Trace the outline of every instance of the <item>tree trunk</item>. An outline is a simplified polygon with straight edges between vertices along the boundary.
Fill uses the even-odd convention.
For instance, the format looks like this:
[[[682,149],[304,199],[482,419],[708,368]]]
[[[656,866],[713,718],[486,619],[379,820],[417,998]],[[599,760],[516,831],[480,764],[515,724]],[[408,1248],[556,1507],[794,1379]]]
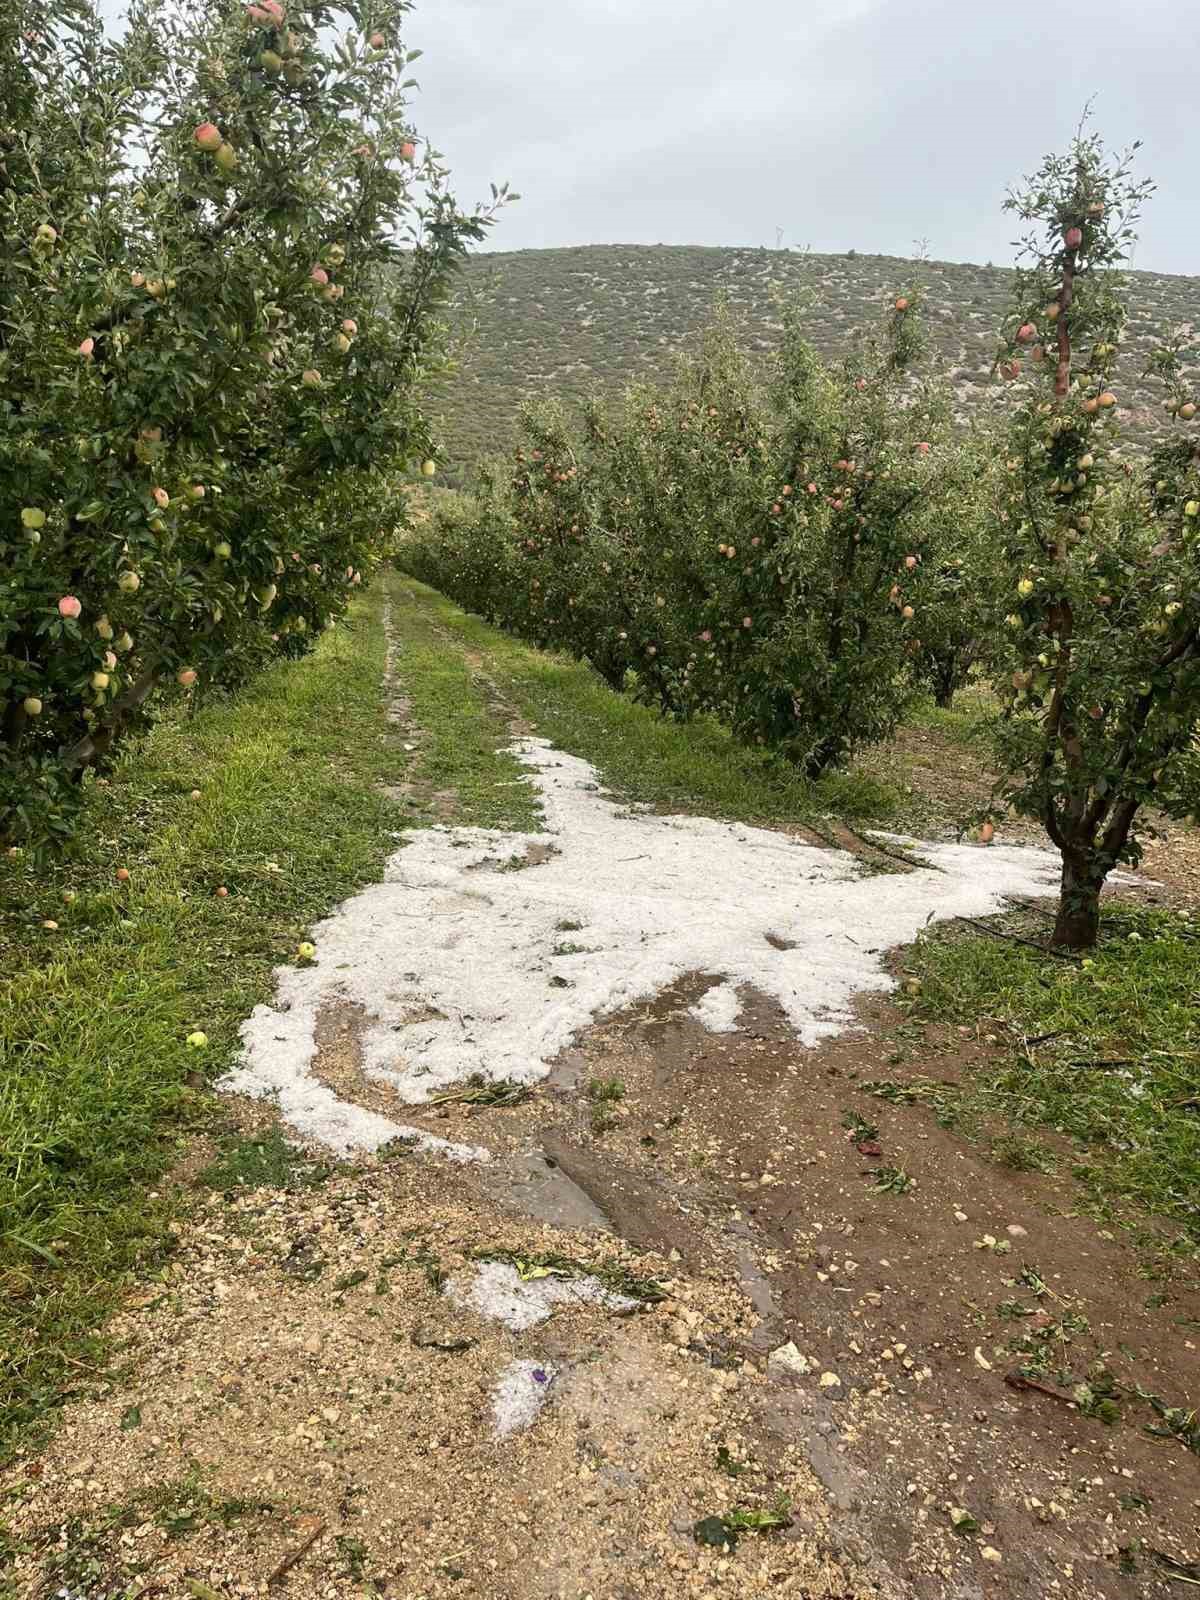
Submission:
[[[1097,866],[1093,855],[1063,855],[1060,898],[1052,943],[1073,950],[1091,949],[1097,941],[1100,915],[1100,895],[1107,873]]]
[[[624,689],[627,669],[623,662],[619,666],[606,663],[592,662],[598,673],[609,687],[617,693],[621,693]]]
[[[836,736],[829,736],[822,740],[810,750],[804,759],[803,766],[804,776],[811,781],[819,780],[826,771],[840,763],[844,755],[842,743]]]
[[[940,709],[948,709],[952,707],[955,695],[955,685],[952,680],[939,676],[935,689],[935,704]]]

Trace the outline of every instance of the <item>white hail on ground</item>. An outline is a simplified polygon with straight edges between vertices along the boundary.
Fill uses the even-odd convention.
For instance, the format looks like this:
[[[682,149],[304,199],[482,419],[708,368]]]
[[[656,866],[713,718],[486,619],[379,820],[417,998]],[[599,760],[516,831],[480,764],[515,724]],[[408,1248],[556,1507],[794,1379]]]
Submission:
[[[1029,848],[940,843],[911,845],[923,864],[910,873],[872,874],[847,853],[807,846],[784,833],[698,817],[632,811],[602,794],[592,766],[530,738],[513,747],[540,792],[546,831],[538,835],[447,826],[407,832],[380,882],[355,895],[312,932],[318,953],[313,964],[279,969],[276,1003],[257,1007],[243,1026],[244,1056],[223,1087],[274,1100],[294,1131],[343,1153],[373,1149],[407,1131],[390,1119],[344,1100],[314,1076],[315,1028],[322,1006],[343,1000],[364,1007],[363,1069],[413,1105],[473,1075],[531,1083],[545,1076],[556,1055],[599,1016],[653,996],[686,974],[711,975],[712,985],[692,1013],[715,1032],[736,1028],[743,989],[753,988],[779,1003],[803,1044],[810,1046],[854,1026],[854,996],[894,987],[883,963],[887,950],[912,940],[929,921],[994,913],[1009,895],[1045,895],[1057,882],[1058,858]],[[420,1137],[423,1144],[461,1160],[485,1158],[486,1152]],[[522,865],[533,845],[553,853],[538,865]]]
[[[607,1288],[595,1275],[565,1278],[550,1273],[545,1277],[522,1278],[516,1267],[507,1262],[485,1261],[476,1267],[448,1280],[443,1293],[455,1304],[502,1323],[513,1332],[524,1332],[548,1320],[559,1304],[593,1303],[613,1312],[625,1314],[638,1310],[638,1301]]]
[[[491,1392],[494,1437],[499,1440],[530,1427],[550,1398],[557,1371],[555,1365],[518,1358],[505,1368]]]

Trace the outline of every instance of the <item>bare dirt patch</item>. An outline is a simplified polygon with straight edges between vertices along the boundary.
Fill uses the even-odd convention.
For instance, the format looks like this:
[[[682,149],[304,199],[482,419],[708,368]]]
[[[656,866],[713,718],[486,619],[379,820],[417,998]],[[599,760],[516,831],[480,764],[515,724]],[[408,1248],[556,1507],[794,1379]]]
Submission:
[[[473,1270],[477,1250],[579,1254],[580,1237],[501,1220],[461,1173],[403,1158],[343,1170],[321,1188],[288,1194],[259,1190],[226,1204],[213,1197],[178,1234],[176,1254],[162,1281],[135,1294],[111,1331],[136,1356],[137,1379],[127,1387],[84,1383],[51,1450],[9,1473],[18,1593],[56,1592],[58,1575],[91,1570],[103,1585],[66,1586],[70,1594],[248,1595],[266,1592],[268,1577],[304,1546],[281,1591],[308,1600],[321,1596],[477,1594],[501,1600],[593,1594],[671,1596],[719,1587],[732,1595],[865,1596],[875,1591],[827,1554],[831,1515],[822,1489],[800,1455],[780,1438],[762,1453],[751,1423],[763,1375],[739,1364],[714,1367],[674,1336],[682,1325],[699,1340],[732,1342],[753,1318],[740,1296],[719,1282],[677,1278],[669,1262],[598,1233],[585,1241],[589,1263],[616,1262],[661,1278],[672,1297],[653,1309],[620,1318],[593,1304],[565,1304],[549,1322],[520,1335],[445,1298],[443,1276]],[[781,1536],[749,1536],[736,1560],[695,1542],[693,1524],[734,1504],[772,1503],[785,1495],[798,1518]],[[492,1391],[519,1356],[554,1378],[549,1402],[529,1432],[496,1439]],[[756,1463],[736,1485],[720,1467],[720,1450]]]
[[[489,1166],[459,1169],[402,1153],[341,1168],[323,1186],[201,1203],[161,1281],[140,1289],[112,1330],[132,1381],[84,1380],[52,1449],[9,1474],[18,1578],[28,1589],[94,1536],[111,1579],[142,1570],[143,1593],[249,1595],[317,1529],[280,1591],[298,1596],[479,1594],[496,1600],[690,1594],[825,1596],[1167,1597],[1199,1558],[1200,1469],[1181,1442],[1145,1433],[1154,1418],[1135,1386],[1184,1408],[1194,1403],[1199,1295],[1176,1283],[1160,1305],[1131,1250],[1090,1219],[1064,1213],[1062,1183],[997,1166],[918,1106],[888,1104],[862,1091],[864,1081],[903,1080],[888,1002],[863,1008],[864,1032],[806,1051],[773,1004],[751,993],[738,1031],[714,1037],[690,1013],[714,979],[701,973],[591,1029],[522,1105],[406,1108],[406,1121],[490,1148]],[[630,1317],[571,1302],[521,1335],[445,1298],[444,1277],[470,1272],[481,1250],[527,1264],[567,1259],[595,1271],[610,1263],[661,1283],[668,1299]],[[545,1373],[551,1396],[527,1431],[496,1439],[495,1391],[508,1373]],[[742,1537],[729,1554],[696,1542],[695,1525],[738,1506],[766,1510],[787,1499],[789,1527]],[[355,1067],[356,1007],[322,1018],[321,1055],[344,1093],[363,1092]],[[920,1066],[924,1081],[956,1078],[984,1042],[954,1038]],[[1096,1382],[1101,1362],[1119,1395],[1112,1425],[1084,1412],[1072,1380]],[[1012,1389],[1005,1375],[1041,1360],[1045,1387]],[[183,1495],[191,1513],[153,1511],[151,1501]],[[127,1509],[106,1534],[107,1506]]]
[[[403,1111],[404,1103],[394,1088],[385,1081],[369,1078],[363,1070],[362,1034],[368,1018],[366,1007],[347,1000],[336,1000],[321,1006],[314,1030],[315,1054],[311,1069],[312,1075],[342,1098],[385,1116],[394,1117]]]
[[[732,1339],[696,1342],[709,1359],[747,1363],[769,1380],[757,1394],[754,1426],[803,1446],[832,1503],[846,1511],[844,1555],[874,1551],[874,1576],[914,1595],[1169,1595],[1177,1592],[1169,1564],[1200,1561],[1200,1462],[1180,1441],[1147,1433],[1160,1420],[1138,1389],[1186,1410],[1195,1404],[1200,1301],[1194,1282],[1148,1283],[1143,1258],[1103,1225],[1070,1210],[1070,1181],[1004,1168],[937,1122],[927,1106],[894,1104],[862,1092],[861,1083],[914,1076],[896,1064],[894,1007],[876,1000],[862,1011],[868,1030],[810,1052],[798,1046],[773,1005],[755,997],[736,1035],[708,1035],[688,1013],[707,980],[698,978],[596,1027],[572,1052],[571,1092],[542,1093],[525,1108],[472,1115],[472,1134],[499,1152],[536,1147],[635,1247],[664,1253],[681,1274],[738,1285],[758,1319]],[[920,1080],[955,1082],[986,1043],[952,1036],[920,1061]],[[620,1084],[597,1134],[588,1084]],[[770,1364],[770,1352],[791,1344],[806,1372]],[[1034,1374],[1032,1386],[1009,1386],[1018,1369]],[[1101,1420],[1111,1386],[1114,1419]]]

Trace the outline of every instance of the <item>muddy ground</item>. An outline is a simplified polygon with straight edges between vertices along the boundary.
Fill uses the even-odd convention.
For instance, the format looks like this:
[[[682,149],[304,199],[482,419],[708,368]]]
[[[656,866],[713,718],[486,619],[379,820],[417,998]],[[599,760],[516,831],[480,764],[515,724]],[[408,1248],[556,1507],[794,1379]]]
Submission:
[[[687,1014],[699,984],[683,984],[656,1002],[598,1024],[527,1102],[506,1108],[448,1104],[406,1119],[494,1152],[488,1167],[456,1166],[397,1151],[285,1188],[200,1197],[163,1280],[143,1287],[113,1330],[119,1382],[82,1382],[54,1446],[9,1475],[29,1594],[56,1548],[82,1566],[88,1549],[114,1584],[145,1563],[141,1588],[49,1587],[70,1594],[255,1594],[313,1530],[317,1539],[271,1589],[293,1595],[664,1596],[715,1590],[736,1595],[1125,1596],[1180,1593],[1176,1571],[1200,1559],[1200,1463],[1180,1442],[1148,1436],[1149,1406],[1122,1398],[1113,1424],[1082,1413],[1063,1374],[1084,1380],[1101,1360],[1123,1396],[1138,1386],[1180,1405],[1195,1388],[1200,1295],[1177,1284],[1157,1306],[1133,1252],[1090,1219],[1061,1215],[1063,1190],[1042,1174],[1007,1171],[937,1124],[927,1107],[881,1102],[860,1085],[910,1074],[890,1063],[889,1007],[874,1003],[867,1032],[806,1052],[767,1005],[755,1004],[737,1035],[711,1036]],[[618,1316],[599,1304],[566,1304],[541,1325],[516,1333],[449,1298],[445,1286],[478,1269],[477,1252],[621,1267],[662,1284],[666,1298]],[[553,1370],[546,1407],[527,1430],[496,1440],[491,1391],[518,1358]],[[743,1536],[729,1553],[697,1543],[694,1525],[739,1505],[772,1510],[783,1498],[790,1525]],[[354,1015],[324,1029],[319,1072],[346,1093],[356,1082]],[[1043,1352],[1046,1388],[1013,1390],[1005,1376]],[[951,1077],[976,1042],[957,1039],[921,1075]],[[89,1542],[108,1505],[129,1510],[122,1527]],[[243,1134],[263,1130],[261,1107],[236,1108]],[[907,1173],[906,1191],[878,1188],[879,1168]]]

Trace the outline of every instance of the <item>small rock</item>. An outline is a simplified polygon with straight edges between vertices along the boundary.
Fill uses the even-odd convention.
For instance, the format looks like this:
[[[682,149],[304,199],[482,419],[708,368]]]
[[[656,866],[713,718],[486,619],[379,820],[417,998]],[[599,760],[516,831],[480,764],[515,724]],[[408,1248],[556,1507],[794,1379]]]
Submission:
[[[819,1381],[819,1386],[823,1389],[833,1389],[842,1387],[842,1382],[839,1376],[835,1373],[831,1371],[826,1371],[821,1374]]]
[[[1018,1238],[1027,1236],[1027,1230],[1022,1226],[1018,1224],[1009,1224],[1005,1230],[1011,1237]]]
[[[981,1555],[983,1560],[994,1563],[998,1563],[1002,1561],[1002,1556],[1000,1551],[991,1545],[987,1545],[982,1548]]]
[[[811,1370],[811,1363],[798,1349],[794,1343],[790,1341],[771,1352],[768,1358],[768,1370],[774,1369],[791,1372],[800,1376],[807,1375]]]
[[[954,1219],[957,1223],[962,1223],[968,1220],[967,1214],[960,1210],[957,1210],[953,1213]]]

